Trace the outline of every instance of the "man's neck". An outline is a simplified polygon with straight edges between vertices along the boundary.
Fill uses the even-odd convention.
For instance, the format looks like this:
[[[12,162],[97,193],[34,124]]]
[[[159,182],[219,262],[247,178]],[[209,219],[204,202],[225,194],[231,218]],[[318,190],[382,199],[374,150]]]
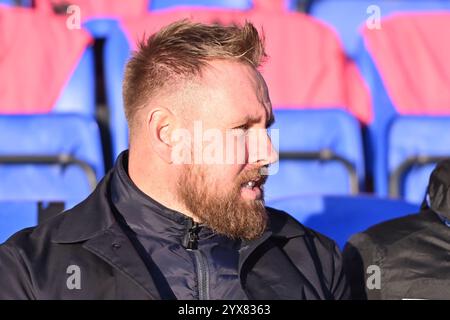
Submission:
[[[127,172],[133,183],[145,194],[169,209],[179,212],[191,218],[198,223],[198,220],[193,213],[189,211],[186,207],[179,202],[176,195],[176,181],[177,177],[172,173],[171,175],[164,175],[165,172],[169,172],[165,168],[161,168],[161,165],[157,165],[157,161],[147,160],[149,161],[143,161],[144,157],[136,158],[138,155],[130,152],[129,156]],[[152,163],[152,167],[146,164]]]

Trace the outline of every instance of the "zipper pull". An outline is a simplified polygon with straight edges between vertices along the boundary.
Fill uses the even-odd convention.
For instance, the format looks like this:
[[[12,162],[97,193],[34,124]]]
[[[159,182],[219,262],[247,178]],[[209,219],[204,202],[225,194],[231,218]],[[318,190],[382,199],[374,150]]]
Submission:
[[[201,228],[199,224],[199,223],[189,220],[187,228],[187,233],[186,233],[183,241],[183,245],[186,249],[191,250],[196,250],[198,247],[198,242],[199,238],[198,234]]]

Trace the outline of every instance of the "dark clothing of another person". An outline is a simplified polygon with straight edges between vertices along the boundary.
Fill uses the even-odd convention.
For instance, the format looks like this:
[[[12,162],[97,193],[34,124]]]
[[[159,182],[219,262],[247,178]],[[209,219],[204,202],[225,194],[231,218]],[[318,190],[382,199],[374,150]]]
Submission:
[[[450,161],[444,161],[437,166],[431,175],[426,200],[423,205],[420,213],[396,219],[379,224],[361,233],[354,235],[349,241],[344,249],[344,264],[351,288],[352,298],[357,299],[450,299]],[[380,267],[380,280],[378,289],[375,285],[375,272],[371,269],[367,270],[370,265]]]

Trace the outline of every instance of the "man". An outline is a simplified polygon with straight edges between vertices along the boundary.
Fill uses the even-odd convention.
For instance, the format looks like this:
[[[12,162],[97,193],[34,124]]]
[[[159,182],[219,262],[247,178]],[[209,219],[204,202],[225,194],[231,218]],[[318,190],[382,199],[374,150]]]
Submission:
[[[343,299],[348,295],[340,254],[334,242],[302,226],[285,213],[264,207],[263,189],[268,167],[277,157],[266,131],[273,120],[272,108],[265,83],[257,69],[265,56],[264,47],[256,29],[249,23],[242,27],[211,26],[183,21],[168,25],[142,44],[127,65],[123,89],[125,110],[130,132],[130,149],[119,156],[114,167],[99,184],[91,196],[77,206],[37,227],[21,231],[6,242],[0,249],[0,298],[20,299]]]
[[[352,298],[360,299],[450,299],[450,261],[449,257],[450,245],[450,160],[439,163],[431,174],[427,194],[427,198],[419,213],[385,222],[370,228],[364,232],[354,235],[344,249],[344,257],[345,265],[351,286]]]

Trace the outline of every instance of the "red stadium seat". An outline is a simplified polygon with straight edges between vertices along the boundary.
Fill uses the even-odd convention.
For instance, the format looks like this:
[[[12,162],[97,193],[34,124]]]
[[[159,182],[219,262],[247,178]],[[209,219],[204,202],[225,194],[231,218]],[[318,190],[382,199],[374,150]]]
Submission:
[[[37,10],[11,7],[2,7],[0,11],[0,75],[0,114],[26,114],[55,112],[72,112],[93,115],[95,110],[94,78],[93,69],[93,54],[89,46],[93,39],[83,30],[70,30],[66,27],[65,18],[47,14]]]
[[[379,195],[384,196],[388,194],[405,197],[409,201],[420,203],[423,199],[429,175],[439,157],[450,157],[450,90],[450,64],[448,58],[450,43],[444,38],[450,28],[450,12],[437,12],[398,14],[381,20],[381,30],[372,30],[365,28],[363,32],[363,42],[358,57],[358,63],[367,82],[371,88],[374,110],[374,121],[369,125],[370,143],[369,152],[374,155],[373,167],[376,189]]]

